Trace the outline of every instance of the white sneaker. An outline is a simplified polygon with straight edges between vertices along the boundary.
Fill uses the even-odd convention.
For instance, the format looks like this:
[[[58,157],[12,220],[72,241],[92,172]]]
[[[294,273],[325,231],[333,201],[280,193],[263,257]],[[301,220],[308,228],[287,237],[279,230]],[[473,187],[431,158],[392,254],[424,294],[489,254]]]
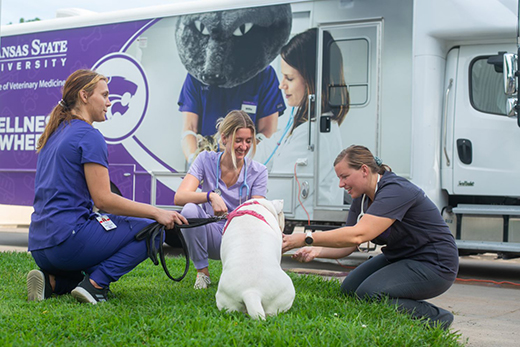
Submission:
[[[52,294],[52,288],[49,279],[49,275],[40,270],[31,270],[27,276],[27,283],[28,301],[41,301],[45,299],[50,298]]]
[[[207,289],[208,287],[211,283],[210,277],[201,272],[197,272],[196,283],[195,281],[194,288],[197,289]]]

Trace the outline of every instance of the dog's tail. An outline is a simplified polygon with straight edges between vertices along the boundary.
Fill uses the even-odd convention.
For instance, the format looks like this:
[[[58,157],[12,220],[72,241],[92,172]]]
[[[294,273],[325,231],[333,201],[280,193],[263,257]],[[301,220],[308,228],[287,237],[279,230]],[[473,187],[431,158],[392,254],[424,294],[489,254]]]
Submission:
[[[258,292],[253,290],[249,290],[244,293],[243,298],[244,303],[246,307],[247,312],[251,318],[256,319],[260,319],[265,320],[265,313],[264,309],[262,305],[261,298]]]

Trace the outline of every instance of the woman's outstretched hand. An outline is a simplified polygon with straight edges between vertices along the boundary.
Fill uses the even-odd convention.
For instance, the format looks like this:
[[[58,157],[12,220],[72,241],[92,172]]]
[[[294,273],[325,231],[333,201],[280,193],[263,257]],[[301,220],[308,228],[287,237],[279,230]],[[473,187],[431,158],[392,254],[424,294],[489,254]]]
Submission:
[[[300,262],[309,262],[313,260],[317,257],[318,257],[321,249],[321,247],[304,247],[295,252],[292,256],[292,258]]]
[[[305,235],[306,234],[300,233],[296,233],[298,234],[293,234],[289,235],[283,234],[282,252],[284,253],[292,249],[302,247],[306,244],[304,243]]]

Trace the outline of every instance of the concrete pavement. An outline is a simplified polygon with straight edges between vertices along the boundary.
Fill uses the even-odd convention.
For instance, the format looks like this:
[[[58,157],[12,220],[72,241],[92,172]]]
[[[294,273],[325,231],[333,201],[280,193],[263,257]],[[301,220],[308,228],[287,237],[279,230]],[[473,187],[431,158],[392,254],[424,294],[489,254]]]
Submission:
[[[492,253],[479,256],[461,257],[460,262],[459,280],[444,294],[429,301],[454,313],[455,319],[451,327],[451,331],[457,331],[461,336],[461,342],[467,341],[467,346],[476,347],[515,347],[519,345],[520,335],[517,329],[520,323],[520,259],[504,260],[497,260]],[[291,259],[290,255],[285,255],[282,259],[282,267],[286,270],[302,274],[313,274],[343,280],[350,270],[378,252],[367,253],[355,253],[339,262],[332,260],[317,260],[310,263],[302,264]],[[0,251],[27,251],[27,239],[28,227],[24,227],[0,226]],[[165,247],[170,254],[177,254],[178,250]],[[500,284],[496,284],[504,281],[518,284]]]
[[[23,225],[23,226],[0,225],[0,252],[11,251],[18,251],[20,252],[27,251],[28,235],[28,226]]]

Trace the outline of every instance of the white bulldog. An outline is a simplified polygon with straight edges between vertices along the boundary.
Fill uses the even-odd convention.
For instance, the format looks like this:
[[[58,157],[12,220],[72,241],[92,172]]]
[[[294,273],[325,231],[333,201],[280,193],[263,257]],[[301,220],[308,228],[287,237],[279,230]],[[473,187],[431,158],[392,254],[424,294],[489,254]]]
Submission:
[[[284,225],[283,204],[282,200],[251,199],[230,213],[224,232],[221,245],[221,259],[223,268],[216,295],[216,302],[219,310],[236,311],[244,312],[254,319],[265,319],[265,315],[275,315],[279,312],[285,312],[291,308],[295,295],[295,290],[291,279],[281,268],[282,233],[281,229]]]

